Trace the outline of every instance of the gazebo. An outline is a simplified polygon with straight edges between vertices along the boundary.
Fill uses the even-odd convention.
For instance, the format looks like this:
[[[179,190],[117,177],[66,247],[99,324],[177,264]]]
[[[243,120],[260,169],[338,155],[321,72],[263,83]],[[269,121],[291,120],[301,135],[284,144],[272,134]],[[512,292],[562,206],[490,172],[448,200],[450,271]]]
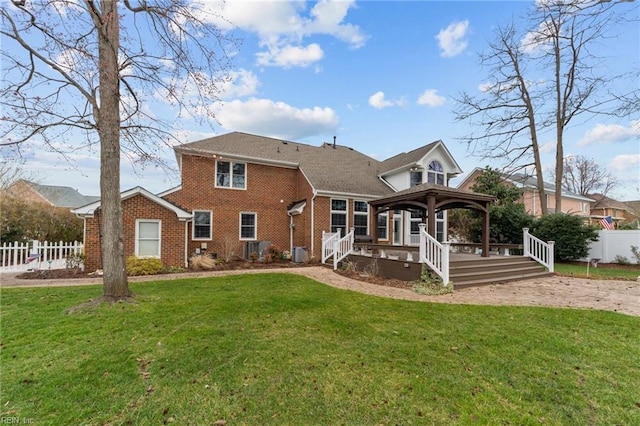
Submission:
[[[424,183],[379,199],[368,202],[375,213],[375,224],[379,214],[392,210],[422,210],[422,222],[427,224],[427,233],[436,238],[436,213],[439,211],[457,208],[472,209],[480,211],[482,215],[482,257],[489,257],[489,205],[497,199],[493,196],[457,189],[442,185],[428,183]],[[377,235],[374,234],[374,242],[377,243]]]

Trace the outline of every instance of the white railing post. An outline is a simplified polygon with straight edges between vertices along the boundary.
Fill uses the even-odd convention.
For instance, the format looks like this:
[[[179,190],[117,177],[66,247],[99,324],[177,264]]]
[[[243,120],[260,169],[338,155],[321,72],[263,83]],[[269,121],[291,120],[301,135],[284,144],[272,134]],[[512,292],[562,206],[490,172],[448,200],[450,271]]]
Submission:
[[[449,280],[449,269],[450,247],[450,242],[443,242],[442,244],[443,248],[442,253],[442,265],[441,267],[443,275],[442,276],[443,284],[445,287],[448,286]]]
[[[549,241],[548,244],[548,269],[550,273],[553,273],[554,271],[555,255],[554,251],[555,241]]]
[[[425,237],[426,232],[425,230],[426,224],[420,222],[419,227],[419,261],[422,262],[422,258],[426,258],[426,235]]]
[[[547,268],[552,274],[554,271],[554,248],[555,242],[553,241],[545,242],[528,233],[529,228],[523,228],[523,256],[531,258]]]
[[[523,228],[523,256],[525,257],[529,257],[529,237],[528,239],[529,233],[528,234],[529,228]]]

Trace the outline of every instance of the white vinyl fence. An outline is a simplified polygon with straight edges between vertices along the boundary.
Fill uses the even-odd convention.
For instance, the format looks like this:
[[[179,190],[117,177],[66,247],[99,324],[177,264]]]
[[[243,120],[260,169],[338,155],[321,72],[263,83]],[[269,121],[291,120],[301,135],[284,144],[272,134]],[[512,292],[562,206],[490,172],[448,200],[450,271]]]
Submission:
[[[67,265],[67,256],[76,255],[83,253],[83,244],[78,242],[42,242],[34,240],[29,242],[23,242],[3,243],[0,249],[0,272],[21,272],[30,270],[45,269],[64,269]]]
[[[599,230],[599,240],[591,243],[589,247],[588,259],[599,259],[600,262],[607,263],[611,263],[615,262],[617,256],[624,257],[632,263],[635,263],[635,257],[631,250],[631,246],[637,246],[640,250],[640,230]]]

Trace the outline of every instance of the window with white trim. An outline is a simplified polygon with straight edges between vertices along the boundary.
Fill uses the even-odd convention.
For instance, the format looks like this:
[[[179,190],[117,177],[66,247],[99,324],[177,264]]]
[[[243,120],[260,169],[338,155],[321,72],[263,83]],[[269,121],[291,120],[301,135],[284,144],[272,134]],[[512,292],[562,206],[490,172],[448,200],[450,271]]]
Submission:
[[[445,229],[444,231],[445,220],[444,211],[440,211],[436,213],[436,237],[437,241],[441,242],[445,241],[444,240]]]
[[[422,211],[420,210],[414,209],[416,210],[411,209],[413,210],[410,210],[410,234],[413,235],[418,235],[419,233],[419,224],[423,222]]]
[[[143,219],[136,219],[135,236],[135,255],[139,257],[160,257],[161,253],[161,220]]]
[[[435,161],[430,162],[428,168],[427,175],[427,179],[428,183],[443,185],[445,185],[445,181],[444,170],[442,165],[439,161]]]
[[[212,212],[207,210],[194,210],[193,215],[193,240],[211,240],[212,236]]]
[[[353,223],[354,229],[354,235],[361,235],[359,236],[369,235],[368,229],[369,207],[368,203],[364,201],[354,201]]]
[[[341,236],[345,236],[347,228],[347,199],[331,199],[330,225],[332,233],[335,232],[341,231]]]
[[[218,160],[216,163],[216,187],[240,189],[246,189],[246,164],[234,162]]]
[[[378,235],[378,240],[388,240],[388,212],[386,212],[378,214],[378,221],[377,225]]]
[[[240,212],[240,240],[257,240],[257,214],[250,212]]]

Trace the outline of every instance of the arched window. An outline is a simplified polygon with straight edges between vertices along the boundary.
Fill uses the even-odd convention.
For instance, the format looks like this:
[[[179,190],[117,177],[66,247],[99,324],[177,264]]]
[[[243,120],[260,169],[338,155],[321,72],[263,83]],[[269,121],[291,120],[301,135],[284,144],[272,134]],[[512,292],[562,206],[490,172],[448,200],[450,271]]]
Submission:
[[[433,183],[443,185],[445,185],[445,181],[444,170],[440,161],[435,161],[430,162],[428,167],[427,178],[428,183]]]

